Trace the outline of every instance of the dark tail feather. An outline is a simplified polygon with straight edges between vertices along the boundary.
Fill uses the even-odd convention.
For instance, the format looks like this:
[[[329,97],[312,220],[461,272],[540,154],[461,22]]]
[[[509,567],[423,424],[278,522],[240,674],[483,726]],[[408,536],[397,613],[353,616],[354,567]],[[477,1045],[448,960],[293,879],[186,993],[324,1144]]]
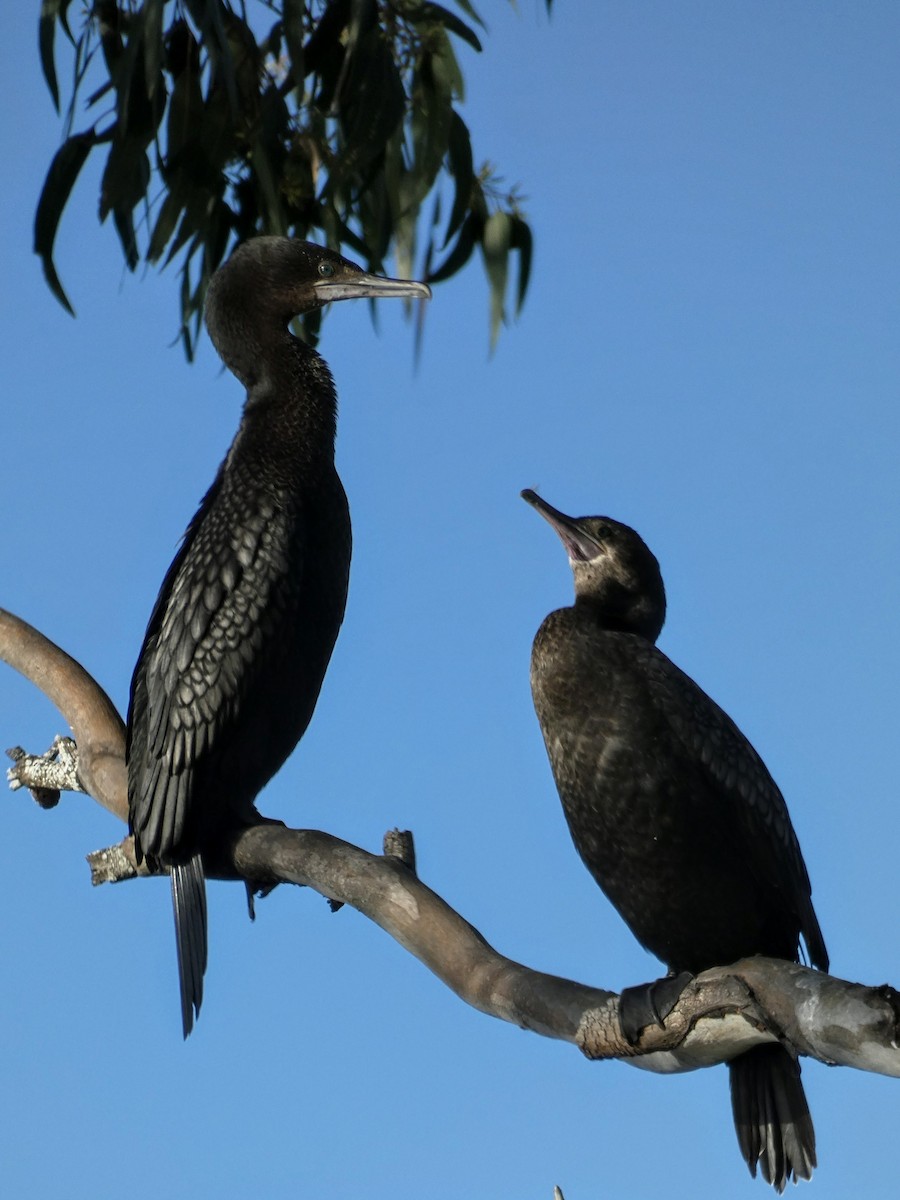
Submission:
[[[781,1193],[790,1179],[810,1179],[816,1160],[814,1128],[801,1082],[799,1065],[783,1047],[776,1045],[762,1045],[747,1052],[729,1063],[733,1115],[740,1149],[754,1178],[758,1164],[765,1180]]]
[[[207,964],[207,914],[205,882],[201,857],[198,853],[187,863],[174,865],[171,869],[171,885],[175,920],[183,1031],[185,1039],[191,1033],[195,1017],[199,1013],[203,996],[203,980]]]

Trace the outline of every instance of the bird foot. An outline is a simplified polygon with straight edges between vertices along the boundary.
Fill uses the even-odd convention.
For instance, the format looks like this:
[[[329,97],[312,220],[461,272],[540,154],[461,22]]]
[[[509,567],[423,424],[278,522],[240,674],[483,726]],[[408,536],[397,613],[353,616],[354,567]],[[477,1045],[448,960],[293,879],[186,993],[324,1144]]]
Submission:
[[[665,1020],[674,1008],[686,986],[692,981],[693,977],[689,972],[681,972],[676,975],[668,975],[648,983],[622,989],[619,1001],[619,1020],[623,1035],[630,1045],[638,1044],[642,1030],[653,1023],[662,1028]]]
[[[255,898],[263,899],[271,893],[278,885],[277,883],[267,884],[255,883],[249,880],[245,880],[249,916],[251,921],[255,921]]]

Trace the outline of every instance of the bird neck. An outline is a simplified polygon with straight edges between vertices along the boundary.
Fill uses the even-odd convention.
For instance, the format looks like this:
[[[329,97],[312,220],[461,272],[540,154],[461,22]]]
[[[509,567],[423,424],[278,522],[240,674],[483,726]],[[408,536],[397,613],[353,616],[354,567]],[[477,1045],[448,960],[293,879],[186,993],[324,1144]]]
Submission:
[[[337,400],[333,380],[327,364],[311,347],[286,334],[277,354],[267,352],[264,367],[249,385],[240,427],[229,457],[256,458],[265,463],[270,474],[276,472],[278,462],[292,475],[299,469],[307,475],[319,467],[333,467],[336,429]]]
[[[576,594],[574,610],[580,619],[590,623],[606,632],[636,634],[655,644],[663,625],[659,615],[643,597],[624,597],[615,595],[599,597],[594,594]]]

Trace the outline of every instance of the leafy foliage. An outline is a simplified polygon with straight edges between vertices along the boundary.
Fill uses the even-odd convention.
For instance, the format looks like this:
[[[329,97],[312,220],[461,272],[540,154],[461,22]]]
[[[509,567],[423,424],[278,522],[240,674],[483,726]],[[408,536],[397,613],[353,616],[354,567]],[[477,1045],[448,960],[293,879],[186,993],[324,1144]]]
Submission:
[[[129,268],[146,262],[179,266],[182,337],[189,358],[197,340],[208,279],[236,242],[257,233],[288,234],[346,247],[372,270],[381,271],[392,253],[400,275],[412,276],[419,243],[425,242],[419,274],[435,284],[457,273],[481,248],[491,295],[491,340],[494,345],[505,315],[509,257],[518,255],[517,312],[527,291],[532,241],[516,190],[503,192],[489,165],[475,170],[470,133],[458,110],[465,90],[454,44],[480,52],[483,24],[469,0],[455,0],[463,17],[429,0],[96,0],[82,5],[78,32],[69,25],[70,0],[41,0],[39,47],[43,73],[58,111],[61,102],[56,66],[56,34],[61,29],[74,51],[72,86],[65,120],[66,136],[48,171],[36,213],[35,243],[49,286],[68,311],[73,311],[55,269],[53,251],[60,219],[85,162],[94,150],[106,153],[98,209],[101,222],[111,215]],[[83,105],[93,122],[72,132],[86,81],[96,84]],[[315,339],[320,314],[306,318],[305,335]]]

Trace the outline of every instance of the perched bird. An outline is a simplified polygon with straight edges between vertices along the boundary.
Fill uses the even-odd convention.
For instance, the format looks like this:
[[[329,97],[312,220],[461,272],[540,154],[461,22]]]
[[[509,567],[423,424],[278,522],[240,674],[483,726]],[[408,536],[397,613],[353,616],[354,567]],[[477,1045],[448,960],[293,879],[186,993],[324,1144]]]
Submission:
[[[811,900],[810,882],[783,797],[758,754],[724,711],[654,645],[665,620],[666,598],[658,562],[635,530],[605,517],[568,518],[528,489],[521,494],[552,526],[565,544],[575,581],[575,604],[550,613],[536,635],[530,664],[533,699],[570,832],[584,864],[642,944],[675,972],[694,973],[758,953],[797,962],[801,934],[812,965],[827,971],[829,959]],[[733,1112],[740,1148],[754,1176],[757,1168],[781,1192],[789,1178],[809,1178],[816,1163],[814,1132],[796,1061],[779,1045],[765,1045],[742,1054],[729,1064]],[[684,980],[672,988],[662,981],[622,993],[622,1029],[634,1041],[640,1028],[670,1011]]]
[[[236,832],[260,819],[253,804],[258,793],[282,765],[308,727],[344,613],[351,551],[351,529],[346,495],[335,468],[336,394],[329,368],[319,353],[290,334],[289,320],[334,300],[362,297],[429,297],[427,285],[372,276],[330,249],[281,237],[259,237],[243,243],[211,279],[206,304],[206,328],[224,363],[248,389],[239,430],[166,575],[150,619],[132,680],[127,727],[129,817],[137,853],[171,867],[184,1035],[188,1036],[200,1007],[207,956],[207,926],[203,857],[223,853]]]

